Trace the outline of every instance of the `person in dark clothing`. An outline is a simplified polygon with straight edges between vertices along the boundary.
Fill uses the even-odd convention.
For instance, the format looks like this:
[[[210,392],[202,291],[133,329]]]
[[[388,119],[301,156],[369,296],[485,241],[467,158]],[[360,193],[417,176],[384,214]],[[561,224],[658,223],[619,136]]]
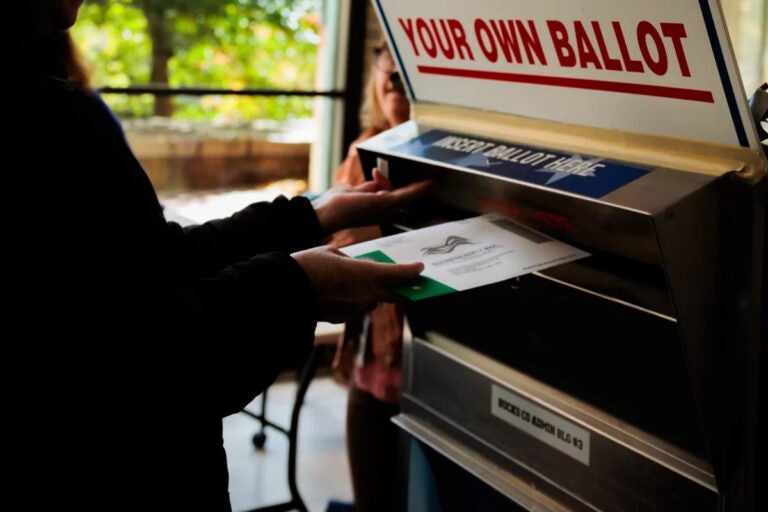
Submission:
[[[115,116],[95,94],[67,79],[75,75],[60,60],[82,0],[26,0],[6,5],[7,79],[2,80],[2,117],[8,129],[3,139],[2,266],[7,275],[3,313],[3,466],[5,499],[25,509],[230,511],[226,457],[222,437],[222,417],[238,412],[273,381],[281,370],[311,349],[317,320],[341,322],[394,297],[390,289],[414,279],[424,267],[420,264],[390,265],[352,259],[327,246],[315,247],[329,234],[346,227],[386,222],[404,205],[424,195],[430,184],[423,183],[394,190],[383,176],[357,186],[334,187],[312,202],[303,196],[253,204],[230,217],[184,228],[166,220],[152,185],[130,149]]]

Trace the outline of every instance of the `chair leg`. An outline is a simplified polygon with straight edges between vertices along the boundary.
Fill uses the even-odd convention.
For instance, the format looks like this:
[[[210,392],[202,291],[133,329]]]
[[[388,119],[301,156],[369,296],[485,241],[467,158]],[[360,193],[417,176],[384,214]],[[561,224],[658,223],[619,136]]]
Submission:
[[[300,512],[308,512],[305,505],[298,489],[296,473],[297,469],[298,435],[300,413],[306,393],[315,375],[322,353],[319,346],[315,346],[310,354],[308,359],[303,368],[300,377],[292,411],[291,422],[289,429],[288,477],[288,481],[293,503]]]
[[[268,389],[262,393],[261,400],[261,407],[258,416],[259,423],[260,427],[258,432],[253,435],[252,440],[254,446],[258,449],[263,449],[266,441],[265,423],[266,417],[267,395]]]
[[[306,393],[314,377],[322,355],[321,347],[315,346],[312,350],[301,371],[298,382],[291,417],[289,428],[285,428],[266,419],[265,415],[266,403],[266,390],[263,395],[261,411],[257,414],[244,409],[242,412],[260,421],[262,434],[265,426],[269,426],[282,432],[288,436],[289,443],[287,471],[289,489],[291,496],[290,501],[252,509],[246,512],[282,512],[294,510],[301,512],[309,512],[299,492],[296,473],[297,469],[298,435],[300,413]]]
[[[264,447],[266,440],[266,427],[270,427],[281,432],[286,435],[290,435],[287,428],[271,421],[266,417],[267,395],[267,389],[261,394],[261,409],[257,414],[247,409],[243,409],[241,412],[255,419],[259,422],[259,431],[252,436],[252,441],[256,449],[261,449]]]

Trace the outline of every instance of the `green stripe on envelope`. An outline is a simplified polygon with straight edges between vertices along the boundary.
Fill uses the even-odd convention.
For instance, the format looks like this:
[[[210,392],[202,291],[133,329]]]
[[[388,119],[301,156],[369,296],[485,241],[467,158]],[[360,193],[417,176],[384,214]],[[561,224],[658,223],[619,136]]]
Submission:
[[[380,250],[378,250],[371,252],[367,253],[356,256],[355,259],[366,259],[375,261],[383,263],[396,263],[390,257]]]
[[[419,278],[410,285],[395,288],[396,292],[413,301],[415,301],[456,292],[457,290],[431,278],[423,276],[419,276]],[[387,254],[379,250],[359,255],[354,258],[359,259],[367,259],[383,263],[396,263]]]

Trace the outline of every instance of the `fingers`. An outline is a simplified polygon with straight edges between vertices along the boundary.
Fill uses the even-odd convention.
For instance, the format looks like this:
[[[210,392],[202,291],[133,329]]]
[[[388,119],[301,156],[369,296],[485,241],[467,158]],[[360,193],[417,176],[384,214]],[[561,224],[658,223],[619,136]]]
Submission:
[[[396,292],[395,289],[411,285],[417,281],[421,273],[424,269],[424,265],[419,262],[403,264],[397,264],[383,263],[372,261],[366,261],[369,267],[365,269],[366,275],[370,278],[372,287],[371,290],[376,303],[396,303],[406,301],[405,297]]]
[[[385,190],[390,191],[394,188],[390,180],[382,173],[375,167],[372,172],[373,181],[379,185],[380,190]]]
[[[409,201],[425,194],[434,186],[434,180],[424,180],[400,187],[395,189],[391,181],[376,169],[373,169],[373,179],[364,182],[353,187],[353,191],[371,193],[384,191],[389,192],[399,201]]]
[[[420,262],[396,264],[372,262],[368,262],[371,268],[366,270],[371,273],[371,277],[374,283],[379,286],[385,288],[391,288],[405,285],[417,279],[420,274],[424,269],[424,264]]]
[[[379,183],[374,180],[369,180],[361,183],[353,187],[354,191],[359,192],[373,193],[382,190]]]
[[[354,189],[359,192],[369,192],[392,191],[394,188],[390,180],[375,167],[372,171],[372,180],[368,180],[355,186]]]
[[[392,289],[407,285],[416,280],[425,267],[422,263],[393,264],[350,258],[337,249],[327,246],[323,246],[291,254],[304,270],[312,286],[318,305],[318,319],[333,322],[343,321],[372,308],[379,302],[396,302],[404,300],[396,295]]]
[[[392,191],[392,195],[395,196],[398,202],[409,202],[428,193],[435,185],[434,180],[422,180],[424,181],[415,182],[405,186],[396,189]]]
[[[394,291],[389,290],[385,290],[380,296],[378,300],[379,303],[402,303],[407,301],[406,297]]]

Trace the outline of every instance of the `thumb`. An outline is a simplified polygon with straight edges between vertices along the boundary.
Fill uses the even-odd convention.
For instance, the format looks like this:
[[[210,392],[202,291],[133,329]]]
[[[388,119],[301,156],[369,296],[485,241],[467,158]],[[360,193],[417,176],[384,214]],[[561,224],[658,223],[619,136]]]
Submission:
[[[398,264],[382,263],[371,263],[376,266],[374,280],[380,286],[386,288],[400,286],[409,283],[416,279],[424,269],[424,264],[420,262]]]

